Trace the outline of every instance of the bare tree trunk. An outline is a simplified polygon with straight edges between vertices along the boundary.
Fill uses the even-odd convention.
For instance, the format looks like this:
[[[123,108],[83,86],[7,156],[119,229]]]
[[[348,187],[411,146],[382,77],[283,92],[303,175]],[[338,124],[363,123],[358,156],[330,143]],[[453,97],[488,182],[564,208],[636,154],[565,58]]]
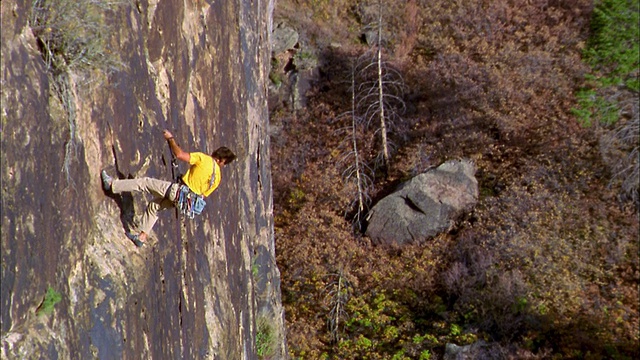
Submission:
[[[355,158],[356,174],[357,193],[358,211],[358,215],[363,213],[365,208],[364,194],[363,183],[364,179],[363,179],[360,167],[360,163],[359,154],[357,146],[357,117],[355,112],[356,106],[355,78],[355,77],[355,74],[352,74],[352,96],[352,145]],[[355,72],[355,69],[352,71]]]
[[[343,129],[346,135],[340,147],[346,149],[345,153],[337,163],[345,165],[342,174],[343,182],[355,185],[355,193],[349,206],[348,212],[352,214],[347,216],[352,219],[354,227],[361,231],[362,219],[370,203],[371,199],[368,193],[372,182],[371,173],[373,172],[366,162],[366,155],[362,155],[362,134],[360,131],[361,127],[365,127],[364,120],[358,113],[358,98],[359,94],[356,86],[357,82],[357,74],[358,66],[354,60],[351,70],[351,109],[338,117],[344,119],[345,125]],[[378,115],[377,108],[371,111],[372,118]],[[377,90],[371,92],[377,100]]]
[[[343,290],[342,287],[342,276],[339,276],[338,281],[337,288],[337,292],[336,290],[337,295],[336,299],[332,322],[332,327],[331,331],[332,335],[336,341],[339,339],[339,327],[341,314],[345,311],[340,307],[342,307],[341,294]]]
[[[387,131],[385,113],[384,91],[383,86],[383,75],[382,52],[382,5],[381,0],[379,0],[378,29],[377,54],[378,77],[379,113],[381,137],[381,141],[383,160],[383,166],[385,170],[389,168],[389,149],[387,135]]]
[[[337,278],[327,286],[331,289],[329,292],[329,300],[331,309],[329,313],[329,330],[333,341],[337,342],[341,340],[340,331],[340,323],[345,321],[348,315],[345,309],[345,307],[350,297],[349,282],[345,276],[346,275],[342,270],[338,270],[335,274],[331,274]]]

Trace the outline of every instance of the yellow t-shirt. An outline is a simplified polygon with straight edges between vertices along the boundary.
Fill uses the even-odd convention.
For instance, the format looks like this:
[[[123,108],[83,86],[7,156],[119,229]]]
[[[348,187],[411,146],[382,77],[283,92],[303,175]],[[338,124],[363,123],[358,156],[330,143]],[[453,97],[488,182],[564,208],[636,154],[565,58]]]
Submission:
[[[195,193],[199,195],[209,196],[219,185],[221,177],[221,169],[211,156],[205,154],[200,152],[190,153],[190,167],[182,178],[183,182]],[[211,176],[214,176],[214,180],[210,187]]]

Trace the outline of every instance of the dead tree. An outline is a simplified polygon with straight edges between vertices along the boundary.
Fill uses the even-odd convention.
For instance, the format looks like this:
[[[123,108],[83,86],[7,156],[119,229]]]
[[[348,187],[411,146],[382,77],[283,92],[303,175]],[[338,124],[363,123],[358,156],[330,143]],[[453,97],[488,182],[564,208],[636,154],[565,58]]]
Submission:
[[[405,108],[403,97],[406,87],[403,79],[399,72],[392,67],[389,62],[384,59],[383,53],[384,47],[382,33],[384,24],[382,19],[383,13],[382,2],[379,0],[377,20],[374,24],[377,34],[376,42],[367,52],[360,57],[357,68],[358,82],[358,88],[356,92],[357,102],[356,108],[361,112],[367,126],[377,123],[375,134],[379,140],[380,149],[377,163],[386,171],[389,169],[391,153],[393,149],[393,144],[390,140],[389,134],[394,130],[395,124],[399,123]]]
[[[344,142],[346,148],[348,149],[343,157],[341,158],[339,163],[346,164],[345,169],[342,173],[343,180],[345,184],[352,183],[356,189],[356,193],[351,207],[355,212],[352,217],[354,226],[358,231],[362,222],[362,218],[366,213],[370,202],[369,189],[372,183],[371,170],[361,153],[358,143],[362,137],[359,130],[363,122],[362,118],[357,115],[356,108],[356,100],[355,67],[352,65],[351,74],[351,84],[350,88],[351,102],[351,109],[340,117],[348,119],[348,125],[343,130],[347,135]]]
[[[332,341],[337,342],[341,341],[340,334],[341,323],[342,325],[344,323],[348,316],[346,309],[347,303],[350,297],[351,286],[342,270],[340,270],[333,274],[329,275],[333,278],[326,287],[328,296],[327,298],[329,307],[328,322],[329,331]]]

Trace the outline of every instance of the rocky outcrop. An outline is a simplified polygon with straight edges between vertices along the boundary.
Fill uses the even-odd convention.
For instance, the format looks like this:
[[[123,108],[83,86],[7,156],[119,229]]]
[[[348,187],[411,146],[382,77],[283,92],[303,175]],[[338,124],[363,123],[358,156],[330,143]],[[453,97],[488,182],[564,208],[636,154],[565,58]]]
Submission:
[[[318,60],[312,49],[306,47],[300,38],[297,30],[283,21],[279,21],[272,34],[272,52],[269,88],[269,105],[271,110],[281,107],[297,110],[306,106],[306,94],[319,75],[318,66]]]
[[[256,359],[258,346],[272,358],[285,358],[284,323],[274,248],[266,81],[269,69],[272,2],[146,1],[126,2],[105,15],[113,25],[106,51],[119,54],[122,66],[107,74],[97,71],[84,78],[70,72],[64,105],[55,97],[42,50],[28,21],[32,7],[31,1],[2,2],[2,165],[2,261],[0,310],[2,359],[124,359]],[[160,131],[169,127],[185,150],[210,152],[222,144],[234,149],[240,158],[224,169],[222,185],[207,201],[205,213],[197,220],[176,219],[173,212],[162,213],[147,246],[137,249],[123,234],[123,227],[132,221],[134,212],[142,212],[148,198],[137,194],[118,197],[104,196],[98,174],[105,167],[121,177],[151,176],[170,180],[169,151]],[[61,300],[46,312],[41,311],[48,287],[60,295]],[[268,324],[270,344],[257,344],[257,323]]]
[[[276,26],[273,31],[272,36],[272,53],[276,56],[294,48],[298,43],[299,35],[297,31],[283,22],[279,22]]]
[[[449,230],[460,215],[474,206],[478,197],[478,183],[474,176],[476,167],[469,161],[450,161],[415,177],[402,185],[394,192],[381,200],[373,207],[368,215],[368,223],[366,234],[376,244],[387,244],[396,243],[401,244],[418,242],[434,236],[441,232]]]

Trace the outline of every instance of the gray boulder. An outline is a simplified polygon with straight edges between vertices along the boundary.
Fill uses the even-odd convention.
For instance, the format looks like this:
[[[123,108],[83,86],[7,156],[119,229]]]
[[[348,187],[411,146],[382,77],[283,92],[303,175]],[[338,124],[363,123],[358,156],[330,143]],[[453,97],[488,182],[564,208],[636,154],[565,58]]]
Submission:
[[[393,243],[402,244],[418,242],[434,236],[451,228],[459,216],[473,207],[478,200],[478,183],[475,177],[475,165],[469,160],[447,161],[438,167],[427,171],[402,184],[396,191],[379,201],[371,210],[367,217],[368,223],[366,234],[375,244],[389,244]]]
[[[298,42],[299,36],[298,32],[284,23],[279,23],[275,29],[273,30],[271,39],[272,51],[276,56],[283,53],[288,50],[293,49]]]
[[[487,344],[481,340],[469,345],[461,346],[451,343],[447,343],[445,347],[445,351],[444,360],[463,360],[486,359],[490,359],[492,358],[485,348],[487,347]]]

